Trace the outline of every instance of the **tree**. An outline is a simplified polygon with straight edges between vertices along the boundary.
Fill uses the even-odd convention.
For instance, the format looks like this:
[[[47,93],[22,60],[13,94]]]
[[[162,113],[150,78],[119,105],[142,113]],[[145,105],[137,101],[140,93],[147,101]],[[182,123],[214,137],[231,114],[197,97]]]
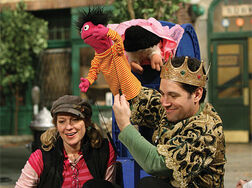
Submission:
[[[138,18],[147,19],[153,17],[157,19],[157,20],[161,20],[173,22],[176,22],[176,12],[177,12],[179,8],[179,4],[183,4],[189,1],[190,0],[115,0],[113,4],[114,8],[112,12],[113,16],[111,19],[113,23],[118,23],[129,20],[134,19],[140,19]]]
[[[26,5],[22,2],[17,4],[16,10],[11,10],[7,8],[2,11],[0,17],[0,27],[1,31],[0,36],[1,41],[0,44],[0,90],[6,95],[15,96],[15,109],[14,118],[15,134],[19,133],[18,132],[18,121],[19,101],[22,96],[22,91],[26,89],[28,84],[34,80],[35,70],[38,63],[38,57],[41,52],[47,47],[47,22],[41,19],[37,18],[30,13],[25,10]]]

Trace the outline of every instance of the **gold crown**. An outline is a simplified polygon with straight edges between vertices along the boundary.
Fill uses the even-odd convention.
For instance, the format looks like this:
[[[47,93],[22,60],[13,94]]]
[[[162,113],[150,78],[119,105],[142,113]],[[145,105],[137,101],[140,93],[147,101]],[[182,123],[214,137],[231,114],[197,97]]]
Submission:
[[[182,65],[178,67],[174,67],[171,62],[171,58],[166,62],[162,68],[160,76],[163,79],[167,79],[195,86],[204,87],[206,83],[207,79],[207,74],[204,74],[203,69],[203,60],[202,60],[199,68],[195,71],[194,72],[189,69],[188,66],[187,61],[188,63],[188,56],[186,56],[184,61]]]

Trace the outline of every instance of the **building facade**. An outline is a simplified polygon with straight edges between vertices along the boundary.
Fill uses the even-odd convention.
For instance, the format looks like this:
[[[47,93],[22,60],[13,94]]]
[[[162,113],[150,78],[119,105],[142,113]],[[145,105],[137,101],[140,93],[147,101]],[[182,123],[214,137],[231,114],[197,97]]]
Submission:
[[[248,142],[251,136],[252,118],[251,119],[252,107],[251,99],[252,100],[252,0],[214,0],[210,5],[208,12],[208,30],[208,55],[211,66],[209,85],[209,99],[213,104],[222,117],[225,133],[226,140],[229,142]]]
[[[195,28],[199,40],[202,59],[211,67],[209,75],[208,94],[208,100],[212,103],[223,118],[225,134],[227,142],[248,142],[251,136],[252,124],[252,56],[252,2],[249,0],[215,0],[211,1],[205,0],[201,0],[197,3],[204,8],[206,13],[196,19],[190,13],[191,5],[181,6],[178,12],[178,24],[192,23]],[[73,23],[76,21],[78,12],[81,9],[93,5],[104,5],[108,2],[105,0],[98,0],[94,1],[88,0],[79,1],[71,0],[59,0],[55,1],[47,0],[23,0],[27,5],[27,9],[35,15],[48,21],[49,33],[48,48],[43,54],[40,60],[39,82],[39,86],[41,90],[41,107],[45,106],[49,109],[53,100],[64,94],[68,94],[81,95],[102,106],[104,105],[105,96],[109,89],[103,78],[100,73],[98,79],[86,95],[80,93],[78,86],[80,77],[86,74],[90,65],[90,61],[93,57],[94,53],[93,49],[83,43]],[[32,86],[29,86],[24,94],[23,104],[21,105],[19,113],[19,134],[31,134],[29,126],[33,116],[32,113],[33,106],[31,94]],[[0,135],[9,134],[13,134],[13,117],[14,103],[11,103],[12,99],[7,97],[1,96],[0,111]],[[7,6],[14,8],[18,0],[2,0],[0,3],[0,8]],[[106,8],[111,9],[109,5],[113,2],[111,0]]]

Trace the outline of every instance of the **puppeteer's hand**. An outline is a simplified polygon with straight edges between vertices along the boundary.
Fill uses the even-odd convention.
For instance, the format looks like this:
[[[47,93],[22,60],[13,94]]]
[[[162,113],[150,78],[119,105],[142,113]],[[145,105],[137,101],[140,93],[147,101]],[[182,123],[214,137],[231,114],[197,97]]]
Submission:
[[[89,88],[90,84],[88,80],[88,79],[81,77],[80,81],[81,79],[81,84],[80,82],[79,87],[81,91],[82,92],[87,92],[88,88]]]
[[[125,95],[121,95],[121,97],[119,94],[115,95],[114,100],[113,109],[116,121],[118,126],[120,130],[121,131],[130,124],[130,117],[131,113],[128,101],[126,100]]]
[[[109,30],[110,29],[100,24],[96,25],[98,26],[93,30],[93,35],[96,39],[100,40],[106,38],[107,36],[107,34]]]
[[[153,54],[151,57],[151,65],[152,69],[154,69],[158,71],[160,71],[162,66],[163,66],[163,64],[162,57],[158,54]]]

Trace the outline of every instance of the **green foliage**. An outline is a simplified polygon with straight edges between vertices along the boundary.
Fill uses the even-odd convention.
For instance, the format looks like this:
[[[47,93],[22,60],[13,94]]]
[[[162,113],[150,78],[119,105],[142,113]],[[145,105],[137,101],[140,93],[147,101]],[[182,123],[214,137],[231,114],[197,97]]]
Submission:
[[[111,19],[113,23],[118,23],[129,20],[134,19],[147,19],[151,17],[153,17],[157,19],[158,20],[163,20],[167,21],[176,22],[176,12],[179,8],[179,4],[182,3],[182,4],[187,2],[190,0],[130,0],[115,0],[113,4],[114,8],[112,12],[113,17]],[[132,6],[135,16],[133,19],[130,15],[128,6],[132,1]]]
[[[21,90],[26,84],[34,79],[35,71],[36,66],[38,62],[38,57],[41,52],[47,47],[47,22],[41,19],[36,18],[32,14],[25,11],[25,4],[20,2],[17,6],[16,10],[5,9],[1,11],[0,18],[0,40],[1,38],[0,47],[0,86],[3,91],[8,92],[16,93],[16,90]]]

